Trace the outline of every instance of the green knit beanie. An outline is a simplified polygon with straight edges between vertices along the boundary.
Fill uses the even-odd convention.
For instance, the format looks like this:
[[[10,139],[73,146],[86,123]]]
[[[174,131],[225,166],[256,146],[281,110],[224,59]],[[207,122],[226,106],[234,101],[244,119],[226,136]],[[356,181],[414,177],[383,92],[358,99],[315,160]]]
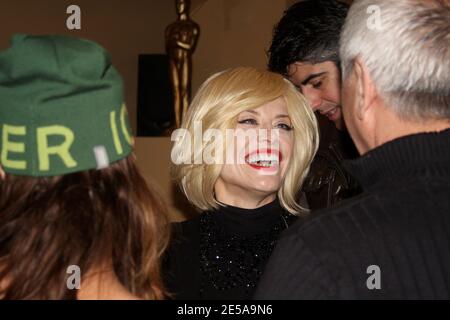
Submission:
[[[0,162],[4,171],[15,175],[36,176],[52,176],[94,169],[100,169],[129,155],[133,145],[123,94],[123,82],[117,70],[112,66],[110,56],[103,48],[94,42],[63,36],[44,36],[14,35],[10,48],[0,53]]]

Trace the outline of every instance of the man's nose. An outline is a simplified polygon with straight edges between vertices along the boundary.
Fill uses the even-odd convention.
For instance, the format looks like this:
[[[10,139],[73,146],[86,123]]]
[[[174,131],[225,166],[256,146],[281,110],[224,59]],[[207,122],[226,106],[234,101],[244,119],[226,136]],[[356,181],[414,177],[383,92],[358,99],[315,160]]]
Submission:
[[[313,88],[304,87],[303,89],[302,87],[302,92],[304,95],[313,111],[317,111],[319,107],[320,107],[322,103],[322,99],[318,90],[316,90]]]

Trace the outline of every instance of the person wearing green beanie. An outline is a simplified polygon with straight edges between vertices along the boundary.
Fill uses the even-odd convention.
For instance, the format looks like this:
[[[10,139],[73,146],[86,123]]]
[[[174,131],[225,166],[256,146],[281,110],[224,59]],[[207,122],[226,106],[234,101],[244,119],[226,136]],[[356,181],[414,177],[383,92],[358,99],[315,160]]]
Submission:
[[[62,36],[36,36],[20,34],[13,36],[11,47],[0,54],[0,299],[122,299],[137,298],[162,299],[166,295],[161,279],[159,261],[167,245],[169,236],[164,205],[140,174],[133,155],[133,141],[123,97],[123,82],[118,72],[111,63],[110,55],[99,45],[91,41]],[[77,280],[70,270],[78,270],[81,278]]]

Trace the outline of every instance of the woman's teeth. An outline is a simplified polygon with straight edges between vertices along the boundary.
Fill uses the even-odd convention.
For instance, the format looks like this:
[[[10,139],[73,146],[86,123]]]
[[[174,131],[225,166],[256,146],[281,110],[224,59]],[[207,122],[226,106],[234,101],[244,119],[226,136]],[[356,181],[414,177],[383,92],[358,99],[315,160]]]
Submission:
[[[270,166],[275,165],[275,162],[269,161],[256,161],[258,162],[252,163],[250,164],[257,165],[263,167],[272,167]]]
[[[268,167],[279,164],[279,159],[278,155],[274,154],[256,154],[251,156],[250,156],[247,161],[248,164],[255,165],[263,167]]]

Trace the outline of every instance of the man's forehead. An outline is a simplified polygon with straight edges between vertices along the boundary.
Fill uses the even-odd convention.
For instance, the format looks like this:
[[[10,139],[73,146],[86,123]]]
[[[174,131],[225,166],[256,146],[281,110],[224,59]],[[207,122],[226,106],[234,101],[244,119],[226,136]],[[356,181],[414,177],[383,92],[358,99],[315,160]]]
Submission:
[[[288,76],[291,81],[302,82],[309,77],[314,74],[327,73],[332,71],[336,68],[334,62],[330,61],[323,62],[314,64],[309,62],[296,62],[289,65],[288,70]]]

